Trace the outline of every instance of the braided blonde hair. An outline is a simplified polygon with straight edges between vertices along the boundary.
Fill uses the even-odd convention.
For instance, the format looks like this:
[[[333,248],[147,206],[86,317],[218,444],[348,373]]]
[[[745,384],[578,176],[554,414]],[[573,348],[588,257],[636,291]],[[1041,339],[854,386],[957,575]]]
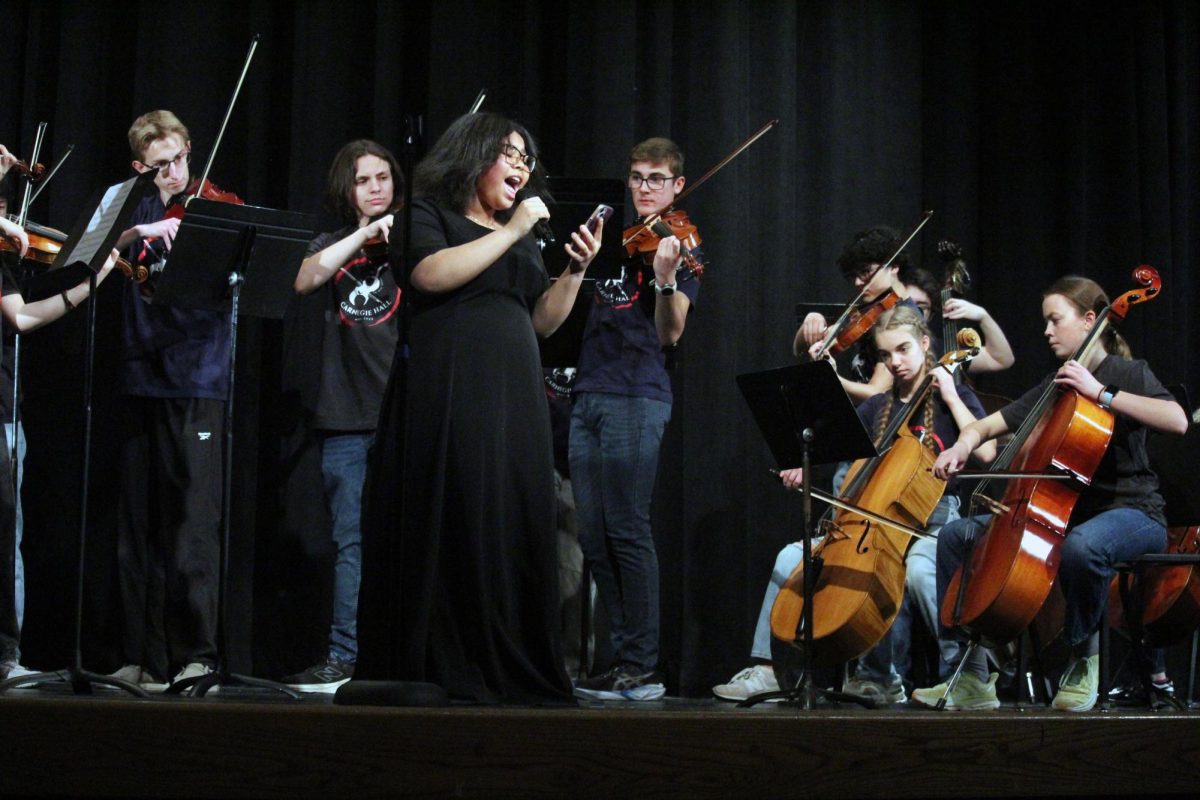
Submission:
[[[930,331],[927,323],[918,309],[903,303],[885,311],[876,322],[873,334],[877,335],[881,331],[906,330],[918,344],[923,337],[930,337]],[[884,444],[881,440],[889,422],[894,407],[899,400],[900,388],[897,382],[893,381],[892,387],[878,415],[874,435],[878,447]],[[932,433],[934,429],[933,403],[928,395],[924,402],[922,422],[926,431]],[[937,362],[932,351],[926,348],[924,369],[927,373],[936,367]],[[936,445],[931,435],[923,439],[926,446],[936,451]]]

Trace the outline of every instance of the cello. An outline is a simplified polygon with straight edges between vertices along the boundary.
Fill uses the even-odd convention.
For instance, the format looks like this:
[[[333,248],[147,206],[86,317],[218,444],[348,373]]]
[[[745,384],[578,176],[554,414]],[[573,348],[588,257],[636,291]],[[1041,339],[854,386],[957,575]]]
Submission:
[[[1192,564],[1162,565],[1151,566],[1134,583],[1134,575],[1126,573],[1114,576],[1110,588],[1107,612],[1110,626],[1128,633],[1124,609],[1125,596],[1132,591],[1137,593],[1141,631],[1148,646],[1167,646],[1183,639],[1200,625],[1200,565]],[[1171,554],[1200,554],[1200,525],[1168,527],[1166,553]]]
[[[947,482],[934,476],[930,469],[937,455],[914,434],[909,424],[917,410],[927,401],[935,380],[930,370],[907,403],[894,413],[879,442],[892,444],[882,456],[856,461],[847,475],[837,499],[815,489],[812,494],[834,506],[821,523],[826,536],[813,552],[822,559],[813,590],[813,618],[814,664],[838,664],[861,655],[875,645],[889,629],[902,601],[906,569],[904,559],[911,537],[927,535],[917,528],[924,526],[942,496]],[[784,642],[796,641],[804,608],[803,564],[784,582],[771,610],[771,634]],[[947,369],[967,363],[978,351],[966,350],[944,355],[938,364]]]
[[[1058,571],[1061,544],[1075,503],[1103,458],[1114,428],[1114,414],[1090,399],[1050,382],[1034,407],[989,472],[1026,474],[1010,482],[998,503],[986,495],[988,480],[975,489],[972,501],[996,512],[961,568],[953,575],[939,612],[943,626],[964,628],[986,645],[1009,642],[1027,628],[1048,597]],[[1132,275],[1143,288],[1128,291],[1104,309],[1071,359],[1087,365],[1110,324],[1124,319],[1130,306],[1157,298],[1162,282],[1155,268],[1141,264]],[[1068,475],[1070,480],[1054,480],[1045,473]]]

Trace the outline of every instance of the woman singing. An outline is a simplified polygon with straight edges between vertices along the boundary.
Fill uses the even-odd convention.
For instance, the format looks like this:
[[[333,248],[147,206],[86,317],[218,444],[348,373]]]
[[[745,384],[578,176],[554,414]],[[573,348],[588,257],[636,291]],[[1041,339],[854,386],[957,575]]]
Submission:
[[[443,687],[452,699],[488,703],[571,703],[571,687],[562,665],[559,626],[554,484],[550,426],[536,337],[553,332],[569,313],[584,274],[565,271],[552,286],[531,230],[550,215],[544,201],[535,195],[518,202],[518,192],[533,180],[537,146],[525,128],[496,114],[472,114],[454,121],[415,172],[409,276],[412,310],[407,369],[395,369],[390,400],[404,403],[404,423],[380,432],[383,459],[402,459],[400,466],[385,464],[380,475],[399,475],[397,484],[377,486],[376,498],[397,491],[402,495],[385,503],[395,517],[380,529],[381,549],[365,543],[364,561],[377,556],[388,562],[392,578],[384,618],[393,619],[382,654],[369,638],[379,630],[379,618],[361,626],[361,676],[432,682]],[[599,250],[600,229],[593,236],[582,227],[565,248],[569,256],[587,266]],[[368,599],[368,572],[376,566],[364,563],[364,607],[378,611],[378,593]]]

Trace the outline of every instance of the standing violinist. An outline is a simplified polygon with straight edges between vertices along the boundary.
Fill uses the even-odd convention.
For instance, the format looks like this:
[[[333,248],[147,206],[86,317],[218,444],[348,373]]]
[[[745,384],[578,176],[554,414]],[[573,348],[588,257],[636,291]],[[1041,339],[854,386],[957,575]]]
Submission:
[[[323,320],[318,359],[306,352],[293,359],[320,363],[314,394],[308,400],[308,423],[320,441],[325,500],[332,520],[332,541],[335,548],[333,609],[327,649],[319,663],[283,681],[299,691],[332,692],[352,677],[357,657],[357,615],[361,565],[361,511],[368,452],[372,445],[397,341],[400,291],[387,258],[387,242],[404,179],[394,155],[378,143],[361,138],[344,145],[334,159],[328,175],[327,204],[346,224],[342,229],[313,238],[293,284],[298,295],[320,292]],[[363,251],[368,242],[378,243],[379,255]]]
[[[152,690],[165,687],[165,681],[207,675],[216,663],[225,403],[229,385],[230,334],[228,313],[155,304],[131,281],[125,287],[122,306],[122,350],[118,390],[124,396],[120,495],[118,503],[118,564],[124,613],[124,666],[113,675]],[[171,202],[192,188],[189,168],[192,146],[187,128],[173,112],[158,109],[136,118],[127,134],[136,173],[154,173],[153,189],[134,210],[131,227],[119,236],[118,247],[128,247],[129,259],[149,267],[152,281],[162,270],[179,226],[179,218],[166,215]]]
[[[1062,541],[1058,578],[1066,599],[1064,635],[1072,657],[1060,680],[1052,707],[1066,711],[1088,711],[1096,703],[1098,684],[1098,632],[1115,563],[1166,548],[1164,505],[1146,450],[1147,430],[1184,434],[1188,416],[1142,360],[1132,360],[1128,346],[1111,326],[1102,335],[1103,348],[1093,350],[1084,364],[1073,359],[1109,301],[1100,286],[1090,279],[1066,275],[1043,293],[1044,333],[1055,357],[1065,362],[1017,400],[963,430],[957,443],[940,454],[933,469],[939,477],[950,477],[961,470],[971,449],[1018,428],[1037,404],[1040,396],[1052,381],[1063,391],[1073,391],[1113,413],[1115,426],[1105,453],[1089,484],[1080,492]],[[946,697],[947,683],[912,692],[914,702],[933,707],[945,695],[947,710],[982,710],[998,708],[994,673],[989,676],[983,651],[972,649],[954,692]],[[937,548],[938,603],[944,603],[949,583],[988,524],[988,515],[957,520],[942,529]]]
[[[663,349],[675,346],[683,332],[688,314],[699,293],[699,281],[683,262],[678,238],[663,237],[654,253],[652,287],[637,263],[623,262],[619,278],[597,282],[595,297],[581,346],[570,432],[569,458],[577,509],[580,544],[610,623],[615,663],[608,671],[576,683],[576,696],[595,699],[655,700],[666,692],[657,668],[659,652],[659,570],[650,519],[650,507],[662,437],[671,413],[672,392]],[[639,221],[668,211],[684,186],[684,156],[676,142],[657,136],[637,144],[630,152],[627,180]],[[654,292],[651,305],[640,303],[640,294]]]
[[[18,498],[14,493],[9,444],[13,435],[10,416],[0,439],[0,681],[33,673],[20,665],[19,637],[22,622],[23,588],[20,551],[21,536]],[[85,280],[55,296],[32,302],[25,302],[10,266],[26,254],[30,243],[24,230],[6,218],[0,216],[0,235],[7,243],[0,256],[0,312],[6,337],[9,331],[27,333],[58,319],[87,299],[90,293],[89,281]],[[5,400],[0,406],[11,413],[12,383],[12,363],[10,359],[5,364],[0,388]],[[105,279],[114,265],[117,255],[115,250],[97,275],[97,284]],[[0,163],[0,178],[6,168]]]
[[[909,266],[908,253],[895,254],[903,240],[895,229],[885,226],[878,226],[857,234],[845,247],[837,262],[841,274],[861,296],[860,307],[866,308],[892,292],[902,303],[913,305],[904,282]],[[886,367],[878,358],[871,335],[865,335],[839,359],[841,371],[848,373],[850,378],[838,374],[842,384],[850,398],[857,404],[872,396],[888,390],[891,383],[891,377]],[[794,338],[793,351],[798,358],[803,352],[815,358],[828,330],[828,322],[820,313],[807,314]],[[940,341],[933,337],[934,351],[940,351]],[[892,259],[886,268],[881,266]]]

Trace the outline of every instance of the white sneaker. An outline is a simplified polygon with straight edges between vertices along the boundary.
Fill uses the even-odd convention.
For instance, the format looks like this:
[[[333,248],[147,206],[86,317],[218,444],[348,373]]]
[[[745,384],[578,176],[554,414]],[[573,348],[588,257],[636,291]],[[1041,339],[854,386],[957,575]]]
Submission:
[[[154,693],[166,691],[167,684],[157,680],[151,673],[140,666],[131,664],[122,667],[108,676],[114,678],[119,679],[138,686],[145,691]]]
[[[211,674],[213,671],[212,667],[199,662],[191,662],[178,672],[172,680],[172,684],[191,678],[199,678]],[[213,694],[220,690],[218,686],[213,686],[208,690],[208,694]],[[190,694],[195,686],[194,685],[185,691]]]
[[[712,690],[715,696],[724,700],[737,701],[743,701],[754,695],[781,690],[771,665],[759,664],[743,669],[732,677],[728,683],[714,686]],[[767,702],[778,702],[778,698]]]
[[[37,674],[37,671],[29,669],[14,661],[0,663],[0,681],[25,677],[31,675]]]

